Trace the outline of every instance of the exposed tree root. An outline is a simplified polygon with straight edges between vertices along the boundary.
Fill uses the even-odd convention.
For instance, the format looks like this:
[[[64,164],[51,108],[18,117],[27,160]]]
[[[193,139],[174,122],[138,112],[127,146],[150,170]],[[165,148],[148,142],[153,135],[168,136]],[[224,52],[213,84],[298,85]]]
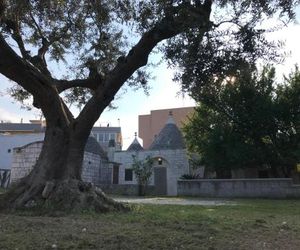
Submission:
[[[71,212],[92,211],[99,212],[122,211],[127,211],[130,209],[123,204],[115,201],[104,194],[101,189],[89,183],[86,183],[79,180],[71,179],[67,180],[59,181],[54,180],[46,182],[42,184],[30,185],[32,186],[26,185],[26,181],[22,181],[0,196],[0,210],[10,210],[21,209],[41,211],[46,213],[56,211],[68,213]]]

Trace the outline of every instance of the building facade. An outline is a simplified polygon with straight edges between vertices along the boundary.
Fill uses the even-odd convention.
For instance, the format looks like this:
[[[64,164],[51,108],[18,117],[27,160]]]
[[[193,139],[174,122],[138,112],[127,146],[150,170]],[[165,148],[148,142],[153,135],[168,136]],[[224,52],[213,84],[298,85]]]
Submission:
[[[142,161],[149,157],[154,160],[153,171],[152,175],[149,181],[149,185],[154,186],[154,195],[166,195],[173,196],[177,195],[177,180],[184,174],[189,173],[189,164],[184,142],[182,135],[173,118],[172,114],[170,113],[167,121],[157,136],[148,149],[144,149],[138,142],[137,138],[134,139],[132,143],[126,151],[114,152],[114,162],[120,163],[119,166],[115,166],[113,169],[113,180],[114,184],[130,185],[134,184],[138,184],[132,169],[133,157]]]
[[[97,141],[106,152],[108,149],[109,141],[115,141],[116,150],[122,150],[122,144],[123,146],[122,138],[121,127],[93,127],[91,133],[91,134]]]

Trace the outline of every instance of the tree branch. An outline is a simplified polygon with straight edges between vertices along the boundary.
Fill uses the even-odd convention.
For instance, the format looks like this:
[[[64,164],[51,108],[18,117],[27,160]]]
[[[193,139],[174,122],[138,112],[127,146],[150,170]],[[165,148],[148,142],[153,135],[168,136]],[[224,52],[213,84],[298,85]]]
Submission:
[[[212,1],[208,0],[203,4],[196,7],[191,5],[186,6],[186,3],[183,7],[177,14],[171,17],[165,17],[150,30],[143,35],[140,40],[130,51],[126,57],[119,58],[118,62],[114,69],[109,73],[104,83],[104,87],[97,89],[96,93],[88,102],[77,118],[77,127],[78,131],[84,133],[84,129],[91,129],[93,125],[99,117],[101,113],[112,100],[117,92],[130,76],[139,68],[147,64],[149,54],[158,43],[164,40],[175,36],[189,29],[196,28],[201,28],[207,30],[211,27],[211,23],[209,19],[210,16]]]
[[[4,0],[0,0],[0,21],[1,21],[5,8],[5,1]]]
[[[73,121],[73,117],[71,113],[63,101],[60,97],[58,92],[52,83],[53,79],[48,77],[44,75],[37,69],[25,60],[20,57],[7,43],[0,33],[0,73],[19,84],[21,86],[28,92],[33,95],[36,106],[42,109],[47,121],[47,126],[58,124],[56,123],[64,124],[64,126],[68,126]]]
[[[32,56],[30,55],[30,51],[26,50],[23,39],[20,33],[19,24],[17,18],[17,17],[14,18],[17,20],[7,19],[3,19],[2,21],[6,26],[6,28],[12,32],[12,37],[13,39],[17,44],[23,58],[31,63],[38,69],[43,73],[49,76],[51,76],[51,74],[47,68],[47,65],[44,57],[50,45],[46,38],[42,36],[41,30],[38,27],[38,32],[42,37],[41,36],[42,42],[42,47],[38,50],[38,54],[36,56]],[[35,24],[38,25],[37,24],[34,19],[33,16],[31,16],[34,21]]]
[[[16,53],[7,43],[0,33],[0,73],[4,75],[8,78],[16,82],[26,90],[33,95],[39,94],[40,88],[46,85],[51,85],[48,78],[47,78],[42,74],[34,67],[29,63],[25,60],[24,60],[19,56]]]
[[[17,44],[23,58],[27,60],[30,60],[31,58],[29,51],[26,50],[22,37],[20,34],[19,24],[16,16],[15,19],[15,20],[3,18],[2,21],[3,24],[5,24],[6,28],[7,29],[12,33],[12,37],[13,39]]]
[[[36,28],[36,29],[39,34],[41,38],[45,38],[40,27],[39,26],[34,17],[32,14],[31,10],[30,12],[30,18],[32,19],[33,23]]]
[[[50,47],[54,42],[59,41],[62,37],[56,35],[56,31],[54,30],[49,34],[48,38],[44,36],[40,27],[34,18],[30,12],[30,14],[32,19],[37,32],[38,32],[42,41],[42,45],[38,50],[38,51],[37,55],[32,58],[31,62],[45,74],[51,77],[51,74],[49,70],[48,71],[47,63],[45,59],[45,55],[48,51]],[[71,23],[69,23],[62,29],[63,33],[67,32],[71,25]]]
[[[36,31],[39,35],[42,41],[42,45],[38,50],[38,54],[30,61],[35,65],[44,73],[50,76],[51,76],[51,74],[47,67],[47,64],[45,59],[45,55],[47,51],[48,51],[51,44],[51,43],[44,35],[41,28],[35,19],[31,12],[30,13],[30,18],[31,18]]]
[[[57,89],[58,92],[60,93],[64,91],[72,88],[77,87],[87,88],[95,91],[100,84],[101,86],[102,81],[103,80],[99,77],[95,78],[80,79],[68,80],[55,80],[55,85]]]

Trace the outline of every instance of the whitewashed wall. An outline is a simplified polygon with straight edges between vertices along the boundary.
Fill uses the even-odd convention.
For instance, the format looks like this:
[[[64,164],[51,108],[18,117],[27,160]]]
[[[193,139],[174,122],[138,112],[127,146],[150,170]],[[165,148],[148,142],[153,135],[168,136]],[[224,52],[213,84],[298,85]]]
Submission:
[[[133,161],[132,155],[136,155],[138,160],[144,160],[148,155],[152,158],[163,158],[163,165],[160,165],[160,167],[167,167],[167,195],[177,195],[177,180],[184,174],[189,173],[189,165],[187,157],[187,153],[186,150],[179,149],[181,150],[151,150],[139,151],[135,152],[133,151],[129,151],[115,152],[114,157],[114,161],[121,163],[119,170],[119,184],[138,184],[134,175],[133,181],[125,181],[125,169],[131,169]],[[153,174],[149,184],[154,185]]]

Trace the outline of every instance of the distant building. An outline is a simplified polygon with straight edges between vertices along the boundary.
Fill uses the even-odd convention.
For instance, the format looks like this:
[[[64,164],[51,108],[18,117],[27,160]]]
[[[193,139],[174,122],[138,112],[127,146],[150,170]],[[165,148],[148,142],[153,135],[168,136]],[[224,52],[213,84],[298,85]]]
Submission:
[[[26,134],[37,133],[41,133],[45,132],[45,125],[43,122],[34,120],[31,120],[30,123],[7,123],[1,122],[0,125],[0,134]]]
[[[189,116],[193,114],[194,110],[194,107],[185,107],[181,108],[166,109],[156,110],[151,110],[150,114],[144,115],[139,115],[138,122],[138,133],[139,137],[143,140],[143,148],[148,149],[155,138],[164,126],[165,122],[168,118],[169,111],[171,111],[175,122],[179,128],[182,128],[183,124],[187,121]]]
[[[27,134],[44,133],[46,128],[46,124],[45,121],[37,120],[30,120],[30,123],[7,123],[1,122],[0,125],[0,134]],[[114,140],[118,149],[121,150],[123,142],[122,141],[121,127],[113,127],[107,126],[109,127],[93,127],[92,132],[91,130],[91,135],[95,137],[96,139],[104,149],[105,150],[107,150],[109,141]],[[28,142],[23,142],[26,143],[30,143]]]
[[[104,150],[106,151],[108,150],[108,146],[110,141],[114,141],[115,142],[116,150],[122,150],[122,144],[123,146],[122,138],[121,127],[93,127],[92,132],[91,130],[91,135],[95,137],[95,138]]]
[[[44,135],[46,127],[45,121],[37,120],[30,120],[30,123],[8,123],[0,122],[0,169],[10,169],[12,162],[12,156],[13,148],[20,147],[33,142],[40,141],[44,140]],[[103,149],[104,151],[108,150],[109,141],[114,141],[116,150],[122,150],[122,136],[120,127],[93,127],[91,134],[97,141]]]

